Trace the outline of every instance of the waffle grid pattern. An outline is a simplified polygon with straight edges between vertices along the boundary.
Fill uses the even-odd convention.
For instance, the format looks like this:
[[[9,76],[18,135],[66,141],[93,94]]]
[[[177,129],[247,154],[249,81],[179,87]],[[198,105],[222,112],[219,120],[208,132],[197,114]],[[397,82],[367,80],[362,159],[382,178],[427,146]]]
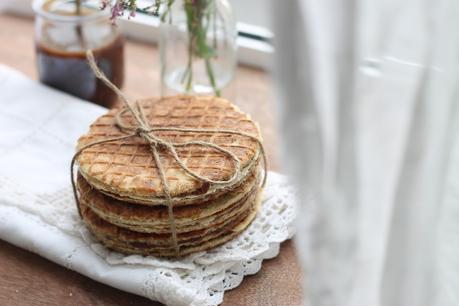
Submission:
[[[141,191],[157,196],[163,194],[158,172],[148,145],[140,137],[134,137],[129,139],[102,144],[85,150],[80,156],[78,160],[81,170],[85,176],[117,189],[127,192]],[[258,128],[246,115],[236,109],[227,101],[216,98],[195,98],[183,97],[179,99],[146,100],[141,102],[147,115],[147,119],[152,127],[177,127],[209,129],[226,129],[249,133],[255,136],[259,135]],[[209,148],[194,145],[176,149],[178,155],[189,168],[200,175],[214,179],[227,179],[233,170],[231,159]],[[257,143],[249,138],[237,135],[169,132],[156,132],[157,136],[168,141],[178,143],[195,140],[211,142],[231,151],[240,159],[243,166],[250,162],[257,152]],[[186,175],[168,153],[160,152],[161,159],[166,170],[166,177],[171,189],[171,194],[175,195],[192,191],[201,187],[201,183]],[[117,111],[112,111],[101,117],[92,125],[88,134],[81,137],[79,141],[80,146],[99,140],[123,135],[114,124],[114,117]],[[133,125],[134,121],[130,114],[125,113],[122,118],[128,124]]]

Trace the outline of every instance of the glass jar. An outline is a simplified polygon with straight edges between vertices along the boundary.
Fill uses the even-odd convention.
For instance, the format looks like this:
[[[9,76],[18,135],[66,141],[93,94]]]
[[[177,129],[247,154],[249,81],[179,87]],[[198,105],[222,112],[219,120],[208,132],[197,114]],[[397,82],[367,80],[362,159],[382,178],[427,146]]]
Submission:
[[[175,0],[170,8],[165,7],[161,15],[160,37],[161,89],[162,95],[181,93],[204,95],[221,95],[223,89],[229,85],[234,75],[236,64],[236,58],[237,46],[236,42],[237,34],[236,25],[231,7],[227,0]]]
[[[117,96],[105,85],[95,77],[86,60],[85,50],[91,49],[101,69],[117,87],[122,87],[124,76],[124,63],[123,48],[124,42],[117,27],[113,26],[109,19],[109,12],[105,10],[100,10],[98,1],[39,0],[35,0],[33,6],[36,14],[35,29],[36,60],[39,78],[42,83],[89,101],[111,108],[117,100]]]

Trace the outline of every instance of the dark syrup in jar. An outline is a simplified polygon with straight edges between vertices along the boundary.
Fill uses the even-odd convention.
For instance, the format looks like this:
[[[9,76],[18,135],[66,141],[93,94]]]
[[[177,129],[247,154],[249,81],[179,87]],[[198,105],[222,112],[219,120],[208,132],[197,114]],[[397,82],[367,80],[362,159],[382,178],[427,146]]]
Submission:
[[[78,26],[70,28],[64,26],[54,25],[50,29],[42,28],[41,39],[36,41],[37,65],[40,81],[45,84],[81,98],[109,108],[114,106],[117,100],[117,95],[101,81],[97,79],[86,60],[86,49],[91,49],[98,65],[105,74],[118,88],[122,87],[124,79],[124,41],[119,33],[113,33],[108,35],[111,25],[107,25],[103,28],[92,28],[91,31],[79,32]]]

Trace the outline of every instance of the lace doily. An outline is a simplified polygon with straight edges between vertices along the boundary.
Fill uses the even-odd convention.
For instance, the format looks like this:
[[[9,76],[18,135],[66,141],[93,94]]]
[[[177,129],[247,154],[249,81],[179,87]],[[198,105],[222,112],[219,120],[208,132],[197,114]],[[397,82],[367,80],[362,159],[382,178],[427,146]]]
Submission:
[[[152,257],[128,256],[110,251],[96,241],[81,222],[76,209],[70,188],[66,188],[50,194],[36,194],[28,192],[26,188],[4,177],[0,177],[0,206],[14,207],[33,222],[41,222],[74,238],[83,239],[85,243],[63,255],[65,267],[79,271],[74,265],[74,259],[90,249],[112,266],[128,265],[136,269],[148,269],[142,282],[141,295],[171,305],[216,305],[222,302],[224,292],[238,286],[245,276],[257,273],[260,269],[263,260],[277,256],[280,243],[293,236],[293,222],[295,217],[294,192],[284,176],[269,171],[267,184],[265,188],[262,209],[248,229],[235,239],[210,251],[197,253],[179,260],[168,260]],[[36,251],[33,244],[26,247],[32,251]],[[0,220],[5,220],[9,216],[2,214]],[[28,216],[34,216],[34,220]]]

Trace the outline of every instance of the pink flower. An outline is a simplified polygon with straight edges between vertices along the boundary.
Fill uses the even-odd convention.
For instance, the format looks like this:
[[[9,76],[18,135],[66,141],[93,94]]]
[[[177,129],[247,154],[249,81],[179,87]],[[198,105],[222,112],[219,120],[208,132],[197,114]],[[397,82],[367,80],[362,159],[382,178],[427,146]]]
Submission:
[[[117,1],[109,0],[101,0],[101,9],[105,9],[106,7],[110,7],[111,17],[110,15],[110,20],[114,23],[115,23],[117,18],[123,16],[125,10],[129,10],[130,12],[128,18],[135,17],[136,11],[136,0],[115,0]]]
[[[112,22],[115,22],[117,18],[123,16],[124,14],[124,4],[122,0],[116,0],[114,4],[111,8],[111,15],[110,20],[111,18]]]

